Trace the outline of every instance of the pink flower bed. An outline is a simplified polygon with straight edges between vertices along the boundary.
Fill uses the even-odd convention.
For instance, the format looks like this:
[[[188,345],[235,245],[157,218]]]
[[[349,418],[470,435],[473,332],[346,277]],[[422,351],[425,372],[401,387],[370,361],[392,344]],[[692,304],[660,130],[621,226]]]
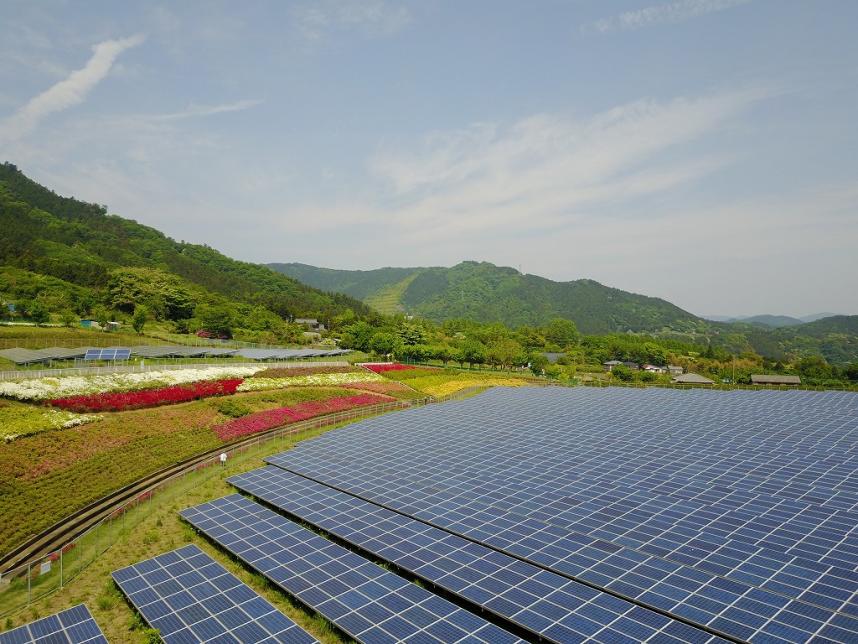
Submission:
[[[283,425],[315,417],[324,414],[385,402],[390,398],[369,394],[362,394],[357,396],[340,397],[317,401],[309,401],[295,404],[290,407],[283,407],[255,413],[215,426],[212,429],[222,441],[228,441],[242,436],[260,432]]]
[[[213,381],[204,381],[187,385],[176,385],[155,389],[137,391],[108,393],[75,396],[50,400],[50,404],[68,411],[85,412],[122,411],[190,401],[215,396],[234,394],[243,380],[242,378]]]
[[[379,374],[391,371],[397,371],[415,369],[415,366],[396,363],[390,364],[365,364],[364,367],[374,372]]]

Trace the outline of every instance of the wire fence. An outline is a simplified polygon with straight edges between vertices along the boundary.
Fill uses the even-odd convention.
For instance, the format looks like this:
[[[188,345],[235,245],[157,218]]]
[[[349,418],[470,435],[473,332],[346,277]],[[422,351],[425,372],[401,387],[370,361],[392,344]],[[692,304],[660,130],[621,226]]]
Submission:
[[[85,532],[71,539],[49,552],[3,573],[0,577],[0,619],[5,617],[66,586],[96,560],[109,548],[127,535],[143,520],[149,516],[166,501],[180,497],[184,493],[214,476],[220,471],[220,453],[227,453],[227,462],[232,462],[237,456],[248,457],[260,456],[266,451],[277,446],[270,443],[280,441],[285,448],[288,438],[323,428],[406,408],[416,407],[457,397],[451,396],[442,399],[428,398],[412,401],[393,401],[334,413],[283,426],[232,446],[225,446],[209,457],[142,491],[132,499],[117,507]]]
[[[0,371],[0,381],[50,377],[101,375],[105,374],[195,369],[201,369],[213,367],[262,367],[275,364],[278,368],[326,367],[348,367],[350,363],[343,361],[266,361],[248,362],[228,361],[215,363],[205,362],[195,362],[172,364],[165,363],[159,364],[146,364],[145,360],[136,364],[54,369],[44,369]]]

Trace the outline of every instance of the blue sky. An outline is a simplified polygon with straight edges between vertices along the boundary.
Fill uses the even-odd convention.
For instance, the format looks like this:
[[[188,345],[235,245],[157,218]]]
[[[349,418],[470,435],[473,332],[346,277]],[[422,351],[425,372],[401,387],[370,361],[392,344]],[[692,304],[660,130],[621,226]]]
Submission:
[[[37,2],[4,0],[0,13],[0,156],[58,192],[97,202],[179,239],[212,245],[232,256],[252,261],[297,261],[339,268],[371,268],[390,265],[451,265],[465,259],[487,260],[561,281],[586,277],[627,290],[663,297],[697,314],[809,313],[828,311],[858,314],[858,54],[858,4],[851,0],[481,1],[320,0],[313,2]]]

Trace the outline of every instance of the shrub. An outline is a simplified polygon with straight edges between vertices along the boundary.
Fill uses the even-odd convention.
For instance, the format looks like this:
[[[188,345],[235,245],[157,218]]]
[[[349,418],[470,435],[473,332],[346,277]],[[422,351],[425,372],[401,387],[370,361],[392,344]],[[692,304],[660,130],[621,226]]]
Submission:
[[[249,407],[234,399],[226,399],[222,401],[219,401],[216,407],[219,413],[231,418],[239,418],[250,414],[252,411]]]

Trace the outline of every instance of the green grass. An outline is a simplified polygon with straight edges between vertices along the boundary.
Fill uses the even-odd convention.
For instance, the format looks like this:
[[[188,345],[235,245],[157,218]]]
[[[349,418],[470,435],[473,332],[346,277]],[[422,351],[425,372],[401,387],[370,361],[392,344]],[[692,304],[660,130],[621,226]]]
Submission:
[[[56,562],[49,573],[33,580],[31,605],[12,614],[3,628],[11,628],[84,602],[111,643],[147,643],[148,632],[110,579],[112,571],[190,543],[196,544],[320,641],[327,643],[346,641],[323,619],[304,610],[260,576],[252,573],[199,535],[177,516],[181,509],[235,492],[224,480],[228,477],[261,466],[263,457],[289,448],[299,441],[322,434],[339,425],[307,432],[297,437],[284,437],[245,451],[229,461],[227,468],[211,467],[185,476],[126,513],[105,524],[79,541],[63,558],[64,587],[59,589],[59,566]],[[5,617],[13,607],[27,602],[27,577],[18,577],[8,585],[0,585],[0,615]]]
[[[366,298],[364,302],[371,307],[386,315],[392,315],[403,312],[404,308],[401,302],[404,294],[407,288],[420,273],[416,271],[399,282],[384,287]]]

